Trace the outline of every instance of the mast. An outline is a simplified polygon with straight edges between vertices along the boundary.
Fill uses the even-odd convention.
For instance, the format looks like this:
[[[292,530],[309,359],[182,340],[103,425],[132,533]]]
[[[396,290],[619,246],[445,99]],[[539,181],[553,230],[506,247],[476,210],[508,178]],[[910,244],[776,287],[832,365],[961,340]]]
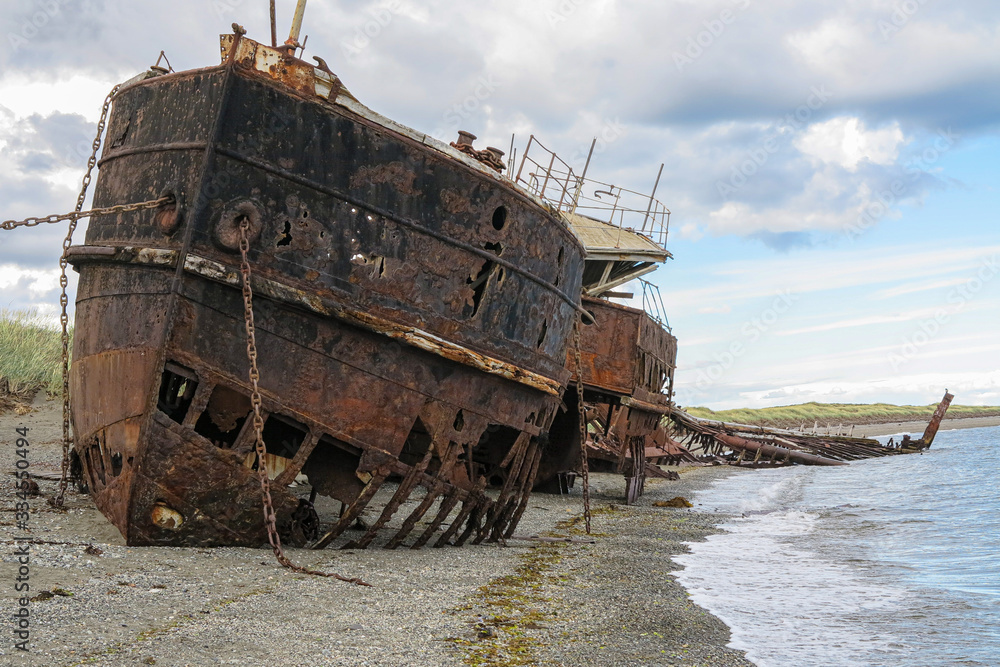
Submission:
[[[276,9],[275,4],[276,0],[270,0],[270,17],[271,39],[271,46],[277,48],[276,16]]]
[[[578,181],[577,187],[574,194],[572,205],[570,212],[575,213],[589,167],[590,162],[593,155],[596,144],[597,137],[595,136],[592,142],[585,166],[582,174]]]
[[[306,3],[307,0],[298,0],[291,27],[288,39],[285,43],[291,53],[300,46],[298,40],[301,30]]]

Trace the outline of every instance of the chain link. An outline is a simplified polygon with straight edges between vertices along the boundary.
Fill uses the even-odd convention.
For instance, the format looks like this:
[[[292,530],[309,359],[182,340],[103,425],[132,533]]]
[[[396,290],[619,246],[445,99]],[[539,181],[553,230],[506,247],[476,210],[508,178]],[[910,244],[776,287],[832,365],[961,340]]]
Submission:
[[[174,202],[173,197],[162,197],[155,200],[93,209],[82,211],[88,192],[106,124],[107,116],[112,101],[120,86],[115,86],[107,96],[103,104],[96,134],[74,211],[66,214],[55,214],[43,217],[30,217],[20,221],[8,220],[0,223],[0,229],[10,231],[20,227],[33,227],[43,224],[51,224],[66,221],[71,222],[62,246],[63,250],[60,260],[60,304],[63,416],[63,446],[60,482],[58,494],[50,500],[51,505],[62,507],[68,485],[69,453],[71,444],[70,427],[69,366],[68,299],[67,291],[68,283],[67,269],[68,265],[68,252],[77,223],[81,218],[153,209]]]
[[[53,505],[59,507],[63,506],[68,483],[70,439],[69,353],[67,274],[67,252],[72,243],[72,237],[81,214],[101,144],[108,113],[112,100],[121,86],[117,84],[108,94],[103,104],[95,137],[75,209],[76,216],[65,217],[71,222],[63,245],[63,252],[60,258],[60,288],[62,359],[63,401],[63,446],[60,484],[58,494],[53,500]],[[44,219],[33,224],[50,221]],[[34,226],[27,223],[23,226]]]
[[[591,518],[589,484],[589,464],[587,450],[587,429],[584,399],[584,388],[582,376],[581,342],[582,314],[578,314],[574,326],[574,347],[579,423],[581,443],[581,469],[583,484],[583,493],[585,525],[587,534],[591,534]]]
[[[157,199],[128,204],[121,204],[81,211],[77,210],[69,213],[29,218],[19,221],[4,221],[0,226],[3,230],[11,230],[21,227],[32,227],[40,225],[69,221],[74,225],[79,219],[122,213],[134,212],[158,208],[176,202],[172,196],[166,196]]]
[[[245,314],[245,328],[247,336],[247,353],[250,367],[249,376],[251,387],[251,403],[253,411],[253,426],[255,434],[255,449],[257,457],[257,470],[262,492],[264,521],[267,529],[269,542],[277,560],[281,565],[297,573],[334,578],[343,581],[365,586],[371,586],[359,578],[348,578],[336,573],[328,573],[310,569],[296,565],[289,560],[284,553],[276,525],[276,518],[270,492],[270,482],[265,464],[266,448],[262,433],[263,428],[262,403],[258,385],[259,377],[252,298],[251,274],[248,256],[249,246],[248,233],[250,221],[244,218],[240,225],[240,240],[242,291]]]

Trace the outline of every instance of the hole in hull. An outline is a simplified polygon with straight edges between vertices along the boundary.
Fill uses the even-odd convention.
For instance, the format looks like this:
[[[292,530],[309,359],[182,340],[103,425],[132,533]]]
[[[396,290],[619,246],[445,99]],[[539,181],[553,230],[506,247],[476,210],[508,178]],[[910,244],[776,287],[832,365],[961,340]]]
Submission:
[[[158,399],[158,409],[176,422],[182,423],[191,404],[198,383],[195,373],[191,370],[168,361],[161,377],[161,382]]]
[[[248,397],[224,386],[218,385],[213,390],[205,410],[200,416],[195,426],[195,431],[221,448],[232,448],[250,412],[252,406]]]
[[[264,425],[262,435],[267,451],[264,462],[269,479],[273,479],[286,469],[308,435],[308,427],[283,415],[271,414]],[[258,470],[259,464],[257,458],[256,451],[251,451],[245,462],[252,470]]]
[[[497,265],[491,261],[485,261],[477,274],[467,280],[467,285],[473,289],[473,302],[471,306],[466,305],[465,310],[465,314],[469,317],[475,317],[480,309],[488,282],[491,274]]]
[[[292,241],[291,226],[290,222],[286,221],[284,223],[284,228],[279,239],[276,243],[276,247],[289,246]]]
[[[536,345],[537,348],[541,348],[543,346],[547,333],[547,321],[543,321],[541,332]]]
[[[499,465],[505,456],[514,445],[521,432],[517,429],[499,424],[489,424],[481,436],[479,441],[473,450],[473,462],[477,465],[479,473],[486,476],[490,484],[494,484],[494,478],[498,478],[501,484],[506,475],[506,471],[501,469]]]
[[[417,417],[405,442],[402,450],[399,455],[399,460],[406,465],[413,466],[418,464],[431,446],[432,438],[421,419]]]
[[[366,483],[357,476],[361,458],[360,452],[348,444],[329,436],[324,435],[306,461],[301,472],[308,477],[309,483],[316,493],[336,499],[345,504],[351,504],[361,493]]]

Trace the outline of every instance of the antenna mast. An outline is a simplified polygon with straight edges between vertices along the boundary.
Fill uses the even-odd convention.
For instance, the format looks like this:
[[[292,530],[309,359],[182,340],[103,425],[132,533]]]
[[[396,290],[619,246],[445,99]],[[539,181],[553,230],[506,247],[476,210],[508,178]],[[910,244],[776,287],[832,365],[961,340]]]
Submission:
[[[301,46],[298,41],[301,30],[306,3],[307,0],[298,0],[291,27],[288,40],[284,43],[290,53]]]
[[[276,0],[270,0],[270,17],[271,39],[271,46],[275,48],[277,47],[276,17],[276,9],[275,4]]]

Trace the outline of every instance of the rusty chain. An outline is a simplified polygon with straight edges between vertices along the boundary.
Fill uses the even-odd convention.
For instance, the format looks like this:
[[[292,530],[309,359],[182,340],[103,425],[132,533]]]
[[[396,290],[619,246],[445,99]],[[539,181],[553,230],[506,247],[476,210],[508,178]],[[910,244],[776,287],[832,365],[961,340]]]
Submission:
[[[266,446],[263,437],[262,401],[259,389],[259,376],[255,335],[250,268],[248,257],[249,247],[248,233],[250,221],[244,217],[240,225],[240,234],[239,247],[241,255],[241,277],[245,316],[245,328],[247,336],[247,353],[250,367],[249,376],[251,387],[251,403],[253,411],[253,426],[255,434],[255,450],[257,457],[257,471],[262,491],[264,519],[270,544],[277,561],[283,566],[297,573],[334,578],[338,580],[365,586],[371,585],[358,578],[348,578],[336,573],[328,573],[299,566],[291,562],[284,553],[276,525],[276,517],[270,492],[270,482],[265,464]]]
[[[70,439],[69,357],[67,275],[67,252],[72,243],[72,238],[78,220],[83,216],[76,217],[67,217],[70,223],[66,238],[63,243],[63,252],[60,258],[60,288],[62,361],[63,399],[63,440],[61,474],[58,494],[53,501],[53,505],[59,507],[63,505],[68,482]],[[76,214],[81,214],[97,159],[97,154],[100,148],[110,105],[120,86],[116,84],[108,94],[103,104],[95,137],[75,209]],[[23,226],[34,226],[29,223]]]
[[[174,197],[166,196],[157,199],[128,204],[121,204],[84,211],[75,211],[63,214],[53,214],[48,216],[27,218],[19,221],[4,221],[0,226],[3,230],[11,230],[21,227],[31,227],[43,224],[49,224],[67,221],[71,221],[74,226],[77,221],[84,218],[123,213],[134,212],[156,208],[175,202]]]
[[[74,211],[66,214],[57,214],[41,217],[30,217],[19,221],[9,220],[0,223],[0,229],[9,231],[22,227],[32,227],[66,221],[71,222],[62,246],[63,250],[60,260],[60,304],[63,415],[63,445],[60,483],[57,495],[49,503],[60,508],[63,504],[68,484],[69,452],[71,444],[70,431],[69,366],[68,303],[67,253],[72,244],[72,239],[78,220],[88,217],[138,211],[156,208],[173,202],[173,197],[167,196],[148,201],[93,209],[86,211],[82,210],[92,178],[106,125],[107,115],[112,101],[120,86],[115,86],[106,97],[102,107],[97,130]]]
[[[579,423],[581,443],[581,469],[583,484],[583,493],[585,525],[587,534],[591,534],[591,518],[589,484],[589,465],[587,451],[587,430],[584,399],[584,389],[582,375],[581,342],[582,314],[576,317],[574,325],[574,347]]]
[[[63,451],[59,492],[49,503],[60,508],[64,503],[65,493],[68,487],[69,449],[71,444],[70,429],[69,379],[68,297],[67,293],[68,279],[66,270],[68,265],[67,252],[72,243],[72,238],[77,221],[83,218],[105,215],[154,209],[174,202],[174,197],[168,196],[142,202],[93,209],[85,211],[80,210],[89,184],[90,168],[88,171],[84,186],[80,194],[76,210],[70,213],[58,215],[51,215],[41,218],[30,218],[20,221],[4,221],[0,226],[3,230],[12,230],[19,227],[30,227],[45,223],[53,223],[70,220],[71,225],[63,244],[63,251],[60,261],[60,287],[62,363],[63,427]]]

